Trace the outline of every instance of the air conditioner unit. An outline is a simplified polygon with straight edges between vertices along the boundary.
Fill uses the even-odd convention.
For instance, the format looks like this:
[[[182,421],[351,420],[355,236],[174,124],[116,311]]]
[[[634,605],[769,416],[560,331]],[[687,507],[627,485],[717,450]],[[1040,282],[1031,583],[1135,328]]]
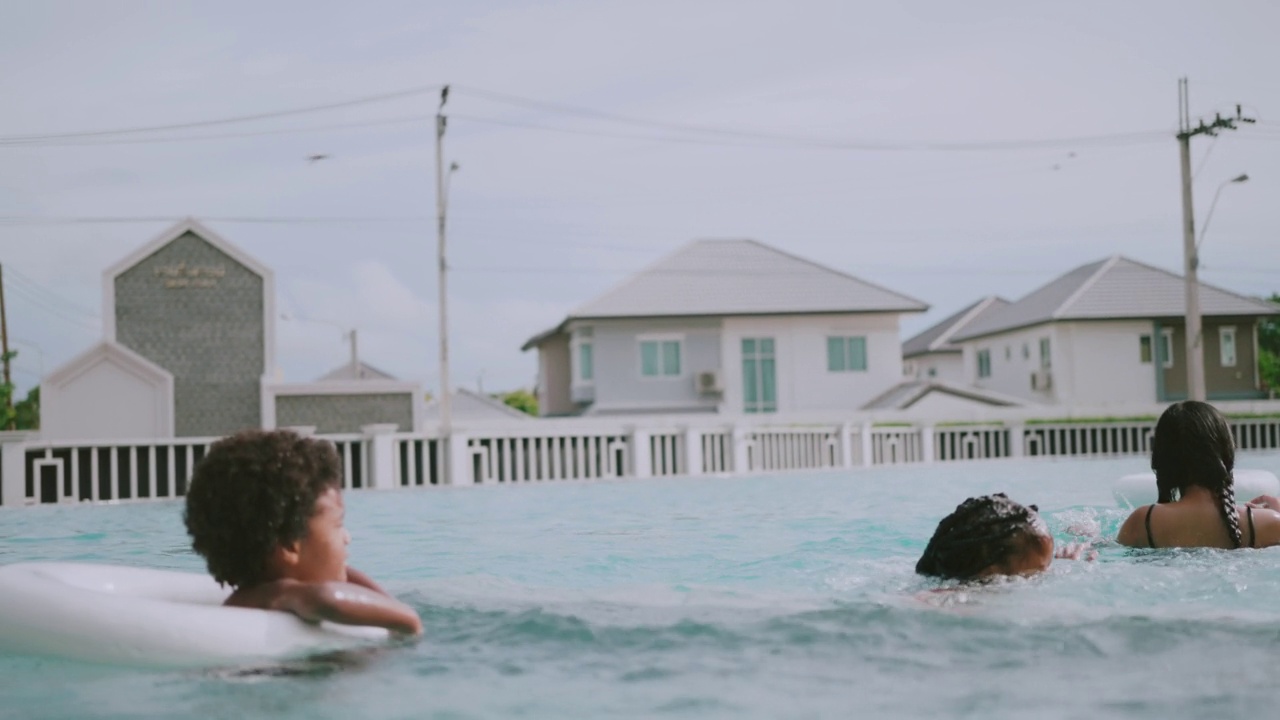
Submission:
[[[1052,373],[1048,370],[1041,370],[1032,372],[1030,381],[1032,390],[1041,391],[1047,391],[1052,389]]]
[[[695,379],[697,392],[702,395],[715,395],[723,392],[720,373],[718,370],[697,372]]]

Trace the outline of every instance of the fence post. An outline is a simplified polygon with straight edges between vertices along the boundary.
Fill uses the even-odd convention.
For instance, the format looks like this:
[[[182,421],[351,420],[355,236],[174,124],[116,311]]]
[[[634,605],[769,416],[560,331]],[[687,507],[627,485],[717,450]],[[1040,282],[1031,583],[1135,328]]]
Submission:
[[[873,424],[869,421],[862,423],[859,430],[860,434],[861,463],[864,467],[868,467],[872,465],[874,460],[873,455],[872,434]]]
[[[931,425],[927,424],[921,426],[919,430],[921,437],[921,462],[930,463],[935,460],[935,428]]]
[[[369,481],[367,485],[370,489],[393,489],[399,486],[396,470],[395,444],[391,435],[399,428],[397,423],[363,425],[360,429],[368,442],[369,453],[368,462]]]
[[[449,464],[448,476],[452,486],[469,486],[475,484],[474,467],[467,436],[454,431],[448,438],[448,445],[447,460]]]
[[[686,426],[683,431],[684,436],[685,466],[685,475],[701,475],[703,471],[702,433],[699,429],[691,426]]]
[[[751,471],[748,434],[746,429],[735,423],[730,426],[732,461],[731,471],[736,474],[743,474]]]
[[[1025,453],[1024,441],[1025,433],[1025,425],[1022,423],[1014,423],[1009,426],[1009,457],[1018,458],[1023,457]]]
[[[25,432],[0,432],[0,507],[19,507],[26,504],[26,468],[25,463],[26,441],[33,434]]]
[[[651,436],[648,430],[633,425],[629,430],[629,436],[631,460],[631,471],[633,476],[637,478],[647,478],[652,476],[652,459]]]
[[[842,424],[838,427],[839,439],[840,461],[840,467],[845,468],[853,468],[853,455],[852,426],[847,422]]]

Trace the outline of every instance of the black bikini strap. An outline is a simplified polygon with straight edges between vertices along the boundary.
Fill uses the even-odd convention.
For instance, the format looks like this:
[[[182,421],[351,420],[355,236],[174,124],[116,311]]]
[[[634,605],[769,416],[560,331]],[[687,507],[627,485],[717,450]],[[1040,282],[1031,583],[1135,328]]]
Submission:
[[[1149,506],[1145,518],[1145,526],[1148,542],[1150,548],[1156,548],[1151,529],[1151,515],[1154,508],[1154,504]]]
[[[1247,517],[1250,534],[1250,542],[1249,547],[1253,548],[1256,547],[1256,534],[1252,512],[1252,506],[1246,505]]]

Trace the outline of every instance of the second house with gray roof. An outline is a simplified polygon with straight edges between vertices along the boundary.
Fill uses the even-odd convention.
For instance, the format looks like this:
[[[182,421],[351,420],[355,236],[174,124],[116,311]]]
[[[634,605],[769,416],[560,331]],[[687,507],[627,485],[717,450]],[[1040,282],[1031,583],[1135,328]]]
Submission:
[[[974,386],[1043,404],[1095,407],[1176,401],[1187,398],[1184,277],[1118,255],[1073,269],[1017,301],[985,312],[950,337],[950,343],[962,347],[965,376]],[[1280,306],[1200,283],[1200,294],[1203,319],[1202,347],[1208,400],[1264,398],[1258,377],[1258,321],[1280,314]]]
[[[752,240],[705,240],[689,243],[599,297],[575,309],[555,327],[529,340],[522,348],[538,350],[540,410],[543,415],[585,415],[660,413],[768,413],[858,409],[901,379],[900,315],[928,310],[923,302]]]

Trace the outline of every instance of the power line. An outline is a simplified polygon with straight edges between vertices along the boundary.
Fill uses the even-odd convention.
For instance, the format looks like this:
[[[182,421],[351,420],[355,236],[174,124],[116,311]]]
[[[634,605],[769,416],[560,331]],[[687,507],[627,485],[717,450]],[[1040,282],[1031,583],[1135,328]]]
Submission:
[[[875,151],[939,151],[1006,150],[1028,149],[1091,144],[1127,144],[1156,141],[1166,137],[1166,131],[1159,130],[1047,139],[953,143],[949,142],[922,142],[910,143],[874,141],[862,141],[816,138],[702,125],[668,122],[628,116],[614,113],[542,101],[465,86],[456,86],[461,93],[513,106],[592,118],[606,121],[668,130],[735,137],[745,139],[782,141],[830,148]]]
[[[21,286],[33,292],[72,311],[77,312],[97,320],[99,316],[97,313],[78,304],[45,287],[28,276],[10,267],[11,278]]]
[[[431,120],[431,115],[411,115],[378,120],[270,130],[198,135],[189,135],[165,137],[112,139],[90,138],[79,139],[75,138],[5,142],[0,139],[0,148],[9,147],[71,147],[125,145],[222,140],[278,135],[298,134],[402,125]]]
[[[970,142],[896,142],[826,138],[646,119],[603,111],[548,102],[464,86],[460,91],[478,98],[514,106],[698,136],[694,138],[674,137],[630,136],[634,139],[668,142],[716,144],[708,141],[706,136],[735,139],[746,144],[765,142],[794,147],[871,151],[956,151],[1015,150],[1092,145],[1130,145],[1154,142],[1164,137],[1164,131],[1146,131],[1044,139]],[[152,142],[182,142],[370,127],[427,120],[430,116],[415,116],[314,127],[213,135],[154,138],[120,138],[124,136],[199,128],[280,118],[381,102],[437,92],[441,85],[415,87],[388,93],[286,110],[256,113],[208,120],[126,128],[55,133],[0,136],[0,147],[19,147],[59,145],[85,145]],[[555,127],[495,118],[460,115],[474,122],[506,125],[582,135],[610,135],[599,131]]]
[[[442,85],[415,87],[397,91],[347,100],[277,111],[264,112],[199,121],[127,128],[45,134],[0,136],[0,144],[19,143],[42,140],[103,137],[188,129],[256,121],[312,113],[381,102],[438,92]]]
[[[431,222],[430,218],[423,216],[382,217],[368,216],[199,216],[199,220],[206,222],[238,224],[329,224],[388,223],[412,223]],[[184,220],[186,216],[0,216],[0,226],[45,225],[174,223]]]

